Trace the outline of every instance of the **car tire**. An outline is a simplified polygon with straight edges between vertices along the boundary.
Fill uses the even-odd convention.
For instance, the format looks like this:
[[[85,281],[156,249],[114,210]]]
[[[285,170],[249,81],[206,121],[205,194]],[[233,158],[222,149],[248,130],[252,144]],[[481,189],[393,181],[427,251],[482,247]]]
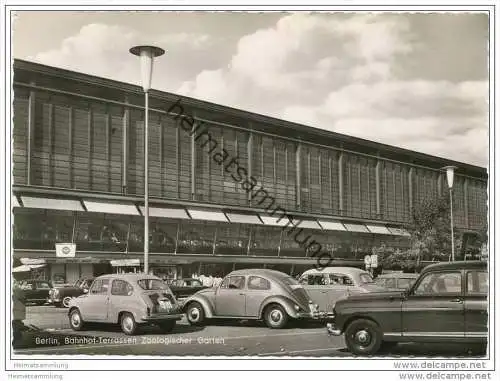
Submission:
[[[264,320],[266,324],[269,328],[276,329],[280,329],[285,327],[288,322],[289,317],[283,307],[277,304],[273,304],[265,308],[264,315]]]
[[[72,297],[68,296],[66,297],[64,297],[62,301],[62,305],[66,308],[69,308],[69,304],[71,300],[72,299],[73,299]]]
[[[135,320],[133,315],[130,313],[123,313],[120,320],[121,331],[127,335],[133,335],[137,332],[138,326],[138,325]]]
[[[159,324],[158,325],[163,332],[165,333],[169,333],[173,331],[176,325],[176,321],[174,320],[168,320],[170,321],[166,321]]]
[[[69,316],[69,323],[71,328],[75,331],[79,331],[83,330],[84,326],[84,322],[80,312],[78,308],[75,308],[70,311]]]
[[[203,325],[205,318],[205,313],[203,308],[201,304],[197,302],[192,302],[187,305],[186,312],[187,319],[190,324],[194,326],[198,326]]]
[[[380,349],[382,342],[382,333],[379,326],[374,321],[366,319],[358,319],[350,323],[345,332],[345,338],[347,346],[350,352],[356,355],[373,355]]]

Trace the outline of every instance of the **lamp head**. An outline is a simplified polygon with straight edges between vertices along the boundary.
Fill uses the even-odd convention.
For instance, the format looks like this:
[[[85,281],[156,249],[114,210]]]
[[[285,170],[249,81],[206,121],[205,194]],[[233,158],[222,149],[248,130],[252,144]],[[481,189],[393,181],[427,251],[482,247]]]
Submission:
[[[454,173],[457,168],[456,166],[448,166],[441,168],[446,171],[447,178],[447,182],[449,189],[452,189],[453,187],[454,177]]]
[[[133,54],[141,58],[141,75],[142,85],[144,92],[148,92],[151,87],[151,83],[153,66],[153,62],[154,58],[162,55],[166,52],[164,50],[158,47],[145,45],[141,45],[133,47],[128,51]]]

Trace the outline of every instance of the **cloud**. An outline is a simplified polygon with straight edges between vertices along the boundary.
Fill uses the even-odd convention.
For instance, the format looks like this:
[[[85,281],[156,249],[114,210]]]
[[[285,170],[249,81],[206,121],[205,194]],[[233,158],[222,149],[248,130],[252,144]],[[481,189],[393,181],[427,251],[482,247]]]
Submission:
[[[487,103],[488,89],[486,80],[460,81],[428,79],[412,67],[403,67],[409,56],[425,44],[406,17],[392,14],[338,14],[334,15],[312,14],[293,14],[282,17],[273,27],[259,30],[241,38],[227,66],[215,71],[202,72],[178,90],[184,94],[329,130],[475,164],[487,165]],[[409,72],[400,75],[404,68]]]
[[[129,53],[130,47],[143,44],[162,46],[168,52],[165,57],[155,63],[155,84],[161,84],[154,87],[172,91],[172,78],[177,86],[180,82],[170,73],[178,74],[190,66],[195,66],[194,73],[201,69],[195,64],[202,61],[192,59],[201,51],[208,50],[213,42],[210,36],[206,34],[182,33],[146,34],[126,26],[94,23],[83,26],[78,33],[63,40],[59,46],[51,50],[42,52],[27,59],[44,64],[82,72],[132,83],[140,83],[139,61]]]
[[[485,18],[443,15],[335,13],[287,13],[267,26],[243,35],[228,27],[229,38],[221,38],[222,24],[217,31],[199,28],[196,33],[174,33],[167,31],[153,34],[122,25],[88,24],[76,34],[65,39],[59,46],[30,58],[41,63],[138,84],[140,80],[137,59],[127,53],[130,47],[139,43],[158,44],[167,50],[167,55],[156,61],[153,84],[156,88],[342,133],[470,163],[486,166],[488,154],[488,86],[484,68],[471,64],[470,50],[480,66],[485,60],[478,46],[484,45]],[[456,49],[457,33],[464,42],[464,49]]]

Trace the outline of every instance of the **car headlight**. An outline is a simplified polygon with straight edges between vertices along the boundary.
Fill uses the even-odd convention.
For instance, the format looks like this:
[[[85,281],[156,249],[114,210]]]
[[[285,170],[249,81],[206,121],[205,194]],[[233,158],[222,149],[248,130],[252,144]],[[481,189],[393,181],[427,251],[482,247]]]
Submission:
[[[299,306],[295,304],[294,307],[294,308],[297,312],[300,311],[300,307]]]

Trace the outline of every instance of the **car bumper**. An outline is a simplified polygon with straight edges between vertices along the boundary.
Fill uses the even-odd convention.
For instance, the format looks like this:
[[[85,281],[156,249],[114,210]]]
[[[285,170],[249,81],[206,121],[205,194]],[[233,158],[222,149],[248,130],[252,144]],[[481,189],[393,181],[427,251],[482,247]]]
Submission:
[[[324,320],[333,317],[333,315],[326,312],[318,311],[315,311],[311,312],[297,312],[295,317],[298,319],[319,320]]]
[[[50,296],[47,300],[47,302],[50,304],[59,303],[63,300],[60,298],[50,298]]]
[[[333,323],[327,323],[326,327],[328,335],[335,336],[340,336],[342,335],[342,331],[339,329],[337,329]]]
[[[183,314],[155,314],[157,315],[147,316],[142,318],[143,321],[149,322],[153,322],[169,320],[180,320],[183,318]]]

